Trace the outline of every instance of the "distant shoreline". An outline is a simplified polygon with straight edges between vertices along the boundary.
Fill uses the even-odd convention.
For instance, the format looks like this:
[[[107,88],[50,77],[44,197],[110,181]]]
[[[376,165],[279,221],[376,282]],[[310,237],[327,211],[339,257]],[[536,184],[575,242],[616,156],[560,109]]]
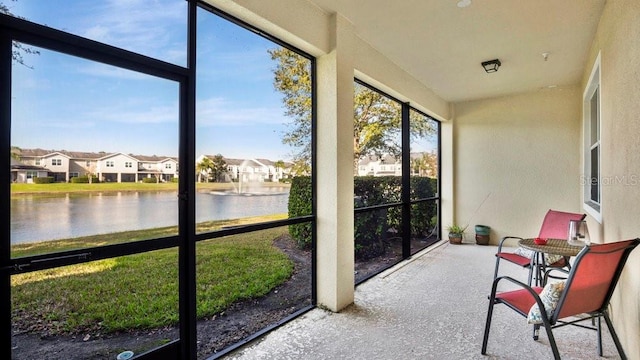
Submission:
[[[122,192],[161,191],[178,191],[178,183],[99,183],[89,184],[67,183],[39,184],[21,184],[15,183],[11,185],[11,196],[38,194],[41,195],[49,194],[76,193],[99,193]],[[214,183],[196,183],[196,190],[225,191],[235,190],[239,184],[230,182],[222,183]],[[253,183],[243,184],[243,188],[250,189],[254,189],[260,187],[266,187],[270,188],[277,187],[290,187],[290,183],[269,182]]]

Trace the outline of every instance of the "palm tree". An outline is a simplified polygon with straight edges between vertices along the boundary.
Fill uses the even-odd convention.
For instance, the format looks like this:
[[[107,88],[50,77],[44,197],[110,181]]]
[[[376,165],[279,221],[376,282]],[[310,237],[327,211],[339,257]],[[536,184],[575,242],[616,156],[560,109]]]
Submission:
[[[93,177],[95,172],[96,164],[95,162],[91,161],[89,161],[88,164],[89,164],[86,171],[86,175],[88,178],[88,183],[91,184],[92,184]]]
[[[202,182],[202,179],[203,173],[206,177],[206,182],[209,182],[210,173],[213,171],[215,165],[211,159],[205,156],[200,162],[196,164],[196,169],[198,177],[198,182]]]
[[[274,163],[275,170],[277,179],[282,177],[281,173],[281,169],[283,169],[285,168],[285,164],[283,160],[279,160]]]
[[[422,176],[421,175],[422,171],[425,167],[425,161],[421,158],[415,158],[413,159],[412,160],[412,168],[413,172],[412,175]]]

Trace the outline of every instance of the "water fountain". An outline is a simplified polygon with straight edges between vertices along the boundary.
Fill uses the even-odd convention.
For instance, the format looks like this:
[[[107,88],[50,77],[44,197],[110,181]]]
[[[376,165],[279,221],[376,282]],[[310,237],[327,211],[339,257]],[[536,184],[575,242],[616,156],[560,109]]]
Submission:
[[[264,183],[264,173],[245,171],[250,160],[245,160],[237,167],[236,172],[237,186],[227,171],[224,175],[224,180],[232,184],[232,190],[222,191],[210,191],[210,194],[214,195],[235,196],[263,196],[282,195],[288,193],[288,188],[284,186],[267,187]]]

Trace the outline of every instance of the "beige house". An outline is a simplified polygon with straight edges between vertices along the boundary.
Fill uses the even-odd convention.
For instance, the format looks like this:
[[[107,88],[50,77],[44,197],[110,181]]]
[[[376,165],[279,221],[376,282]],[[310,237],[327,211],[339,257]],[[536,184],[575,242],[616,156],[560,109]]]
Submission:
[[[245,159],[229,158],[223,158],[227,166],[226,172],[222,181],[263,182],[267,181],[277,182],[290,176],[291,163],[285,162],[283,167],[279,167],[274,161],[262,158]],[[205,157],[214,161],[215,155],[200,155],[196,160],[196,164],[201,162]],[[201,175],[202,178],[209,175],[203,172]]]
[[[28,173],[24,172],[19,176],[14,174],[13,181],[18,182],[25,182],[33,177],[52,176],[55,182],[69,182],[71,178],[92,174],[104,182],[138,182],[145,178],[154,178],[161,183],[178,179],[179,165],[177,158],[171,157],[126,154],[122,153],[101,153],[61,151],[53,151],[41,149],[21,149],[20,155],[21,163],[27,166],[40,167],[36,173],[32,171]],[[228,181],[236,181],[240,176],[244,182],[253,182],[278,181],[290,176],[291,163],[285,163],[284,167],[276,167],[276,162],[266,159],[244,159],[224,158],[228,166],[227,171]],[[202,155],[197,158],[197,163],[206,157],[213,160],[214,156],[210,155]]]
[[[11,183],[33,183],[33,179],[37,177],[44,177],[48,176],[48,170],[44,167],[32,165],[27,165],[18,161],[18,160],[11,158]]]
[[[125,154],[119,153],[113,153],[98,159],[96,167],[96,173],[101,182],[137,182],[138,163],[137,159]]]
[[[358,163],[357,176],[402,176],[402,166],[400,158],[396,158],[388,154],[382,156],[370,155],[362,157]],[[417,152],[410,153],[411,167],[411,175],[437,177],[437,155],[433,152]],[[426,162],[426,158],[430,159],[433,164]]]
[[[157,176],[162,181],[171,181],[176,178],[178,178],[179,166],[178,159],[171,157],[148,156],[142,155],[133,155],[138,161],[138,178],[151,177]]]
[[[155,177],[160,182],[170,181],[178,176],[178,162],[176,158],[159,156],[131,155],[120,153],[109,153],[101,152],[97,153],[87,152],[55,151],[40,149],[20,149],[20,159],[23,164],[33,166],[38,166],[46,169],[46,173],[40,171],[37,176],[51,176],[55,182],[69,182],[71,178],[82,176],[92,175],[104,182],[138,182],[145,178]],[[15,182],[21,182],[22,178],[17,176]]]
[[[400,159],[388,154],[382,155],[384,156],[371,155],[363,157],[358,163],[357,176],[402,176],[402,167]]]

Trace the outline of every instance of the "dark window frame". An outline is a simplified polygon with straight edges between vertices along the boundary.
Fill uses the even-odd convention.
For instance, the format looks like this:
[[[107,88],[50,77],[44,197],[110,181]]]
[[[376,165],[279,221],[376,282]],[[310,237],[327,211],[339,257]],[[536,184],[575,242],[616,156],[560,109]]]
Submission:
[[[186,67],[169,63],[143,55],[0,13],[0,119],[7,119],[1,123],[0,147],[9,148],[11,143],[11,92],[12,42],[17,41],[26,44],[176,82],[179,84],[179,162],[186,165],[179,167],[179,212],[178,235],[120,244],[38,255],[11,259],[10,251],[11,239],[10,222],[11,172],[0,172],[0,192],[6,194],[0,204],[0,234],[5,246],[0,246],[0,307],[0,338],[9,344],[12,338],[11,321],[11,275],[41,270],[175,247],[180,248],[179,267],[180,338],[136,356],[140,358],[196,358],[196,332],[195,243],[199,241],[302,223],[311,223],[313,235],[311,305],[262,330],[240,342],[212,355],[218,358],[259,336],[315,307],[316,303],[315,239],[316,225],[316,154],[316,63],[314,57],[258,29],[203,2],[191,0],[188,6],[188,63]],[[195,228],[195,141],[195,69],[195,53],[196,15],[198,7],[204,9],[275,43],[296,52],[311,61],[312,81],[312,165],[313,209],[311,215],[235,227],[196,235]],[[10,168],[9,157],[0,157],[0,168]],[[0,353],[0,357],[11,358],[11,347],[5,347]]]
[[[354,209],[354,216],[361,213],[377,211],[382,209],[386,210],[395,207],[401,207],[402,215],[401,221],[403,229],[402,248],[402,257],[398,262],[389,264],[388,268],[400,262],[408,259],[412,257],[410,246],[410,233],[411,205],[432,201],[436,201],[438,222],[437,225],[437,237],[441,240],[441,205],[440,201],[441,183],[441,122],[437,120],[433,117],[411,106],[410,103],[401,101],[395,97],[355,77],[354,82],[379,93],[387,97],[401,105],[402,119],[401,133],[402,143],[402,188],[401,201],[392,203],[361,207]],[[410,114],[411,110],[436,122],[437,126],[437,140],[438,144],[437,151],[437,191],[436,196],[425,198],[411,199],[410,194],[411,190],[410,181],[411,170],[410,165]],[[385,270],[383,269],[369,275],[356,283],[357,285],[367,280]]]

